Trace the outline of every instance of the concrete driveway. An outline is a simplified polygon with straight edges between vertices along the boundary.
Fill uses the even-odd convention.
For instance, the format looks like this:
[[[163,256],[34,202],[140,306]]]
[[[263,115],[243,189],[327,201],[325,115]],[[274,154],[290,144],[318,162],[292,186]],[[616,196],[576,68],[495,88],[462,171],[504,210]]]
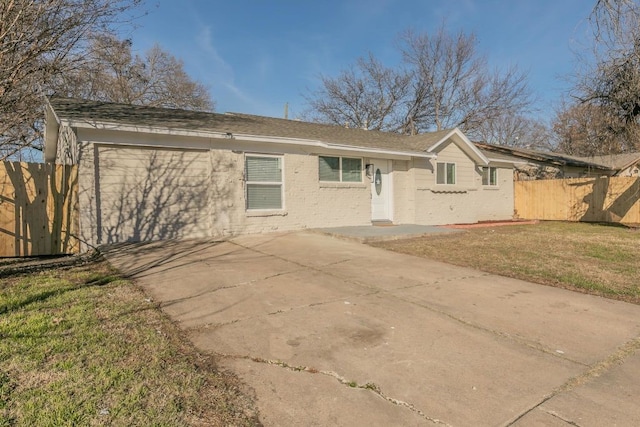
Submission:
[[[400,254],[310,232],[237,237],[228,241],[183,241],[124,246],[107,250],[108,261],[135,279],[184,330],[200,350],[217,355],[220,365],[236,373],[252,391],[265,426],[306,425],[363,425],[370,426],[411,425],[625,426],[640,425],[640,306],[575,293]]]

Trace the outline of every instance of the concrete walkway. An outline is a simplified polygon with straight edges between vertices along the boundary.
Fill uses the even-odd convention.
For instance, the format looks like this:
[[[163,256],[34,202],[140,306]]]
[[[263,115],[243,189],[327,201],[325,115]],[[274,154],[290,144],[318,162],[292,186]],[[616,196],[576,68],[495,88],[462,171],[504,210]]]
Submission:
[[[345,238],[362,242],[368,242],[390,240],[419,237],[427,235],[463,232],[463,230],[437,226],[431,226],[408,224],[403,225],[365,226],[353,226],[315,229],[310,231],[341,238]]]
[[[305,232],[238,237],[225,242],[207,241],[166,242],[113,248],[106,254],[110,262],[141,284],[201,350],[217,355],[221,367],[234,371],[245,383],[255,398],[262,422],[268,426],[304,425],[309,426],[473,425],[618,426],[640,425],[640,350],[640,306],[633,305],[511,279],[392,252],[315,233]]]

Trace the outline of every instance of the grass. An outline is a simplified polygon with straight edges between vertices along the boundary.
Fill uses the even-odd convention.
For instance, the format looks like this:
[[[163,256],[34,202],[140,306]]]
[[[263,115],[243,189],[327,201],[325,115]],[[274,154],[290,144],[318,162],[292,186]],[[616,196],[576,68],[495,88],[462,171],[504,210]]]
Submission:
[[[535,225],[517,225],[482,228],[472,228],[462,233],[429,236],[421,238],[375,243],[380,247],[407,254],[419,256],[506,276],[624,301],[640,304],[640,231],[619,226],[581,223],[543,222]]]
[[[236,378],[216,370],[212,360],[198,353],[154,304],[133,284],[120,278],[104,261],[69,269],[55,269],[40,273],[5,278],[0,281],[0,426],[113,426],[252,425],[259,424],[251,400],[241,392]]]
[[[230,374],[218,371],[212,359],[199,353],[146,295],[130,282],[122,279],[106,262],[100,261],[79,267],[54,269],[30,275],[18,275],[0,280],[0,426],[187,426],[259,425],[253,402],[242,392],[240,382]],[[549,222],[541,224],[471,229],[462,233],[378,243],[381,247],[512,277],[640,304],[640,231],[594,224]]]

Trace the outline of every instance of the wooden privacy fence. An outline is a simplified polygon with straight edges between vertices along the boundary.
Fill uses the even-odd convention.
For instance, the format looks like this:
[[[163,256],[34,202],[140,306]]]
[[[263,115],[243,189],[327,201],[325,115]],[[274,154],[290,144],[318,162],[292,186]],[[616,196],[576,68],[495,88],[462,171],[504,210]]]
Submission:
[[[16,162],[2,162],[0,169],[0,257],[51,255],[69,253],[78,253],[80,243],[76,237],[77,225],[77,166]]]
[[[586,178],[528,181],[515,181],[514,190],[515,216],[522,219],[555,220],[640,224],[640,178],[630,177],[598,177],[596,178]]]

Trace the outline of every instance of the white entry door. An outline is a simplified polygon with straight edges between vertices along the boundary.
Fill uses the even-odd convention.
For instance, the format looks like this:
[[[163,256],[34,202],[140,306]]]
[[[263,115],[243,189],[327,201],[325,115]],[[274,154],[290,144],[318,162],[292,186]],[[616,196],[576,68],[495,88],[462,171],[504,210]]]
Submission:
[[[388,221],[392,220],[391,200],[390,161],[386,160],[374,160],[373,165],[373,180],[371,185],[372,197],[372,221]]]

